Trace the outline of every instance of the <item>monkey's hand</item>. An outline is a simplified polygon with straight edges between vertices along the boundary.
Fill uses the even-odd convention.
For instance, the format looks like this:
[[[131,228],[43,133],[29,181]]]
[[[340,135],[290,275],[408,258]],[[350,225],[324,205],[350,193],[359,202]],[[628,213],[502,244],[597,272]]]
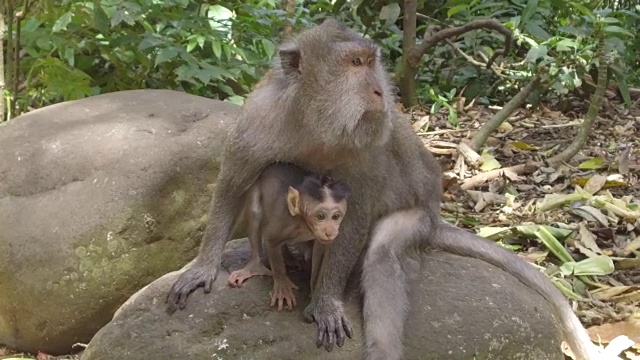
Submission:
[[[318,298],[312,299],[310,303],[304,311],[303,314],[306,321],[311,322],[315,321],[317,324],[317,330],[316,347],[324,346],[327,351],[331,351],[336,343],[338,347],[342,347],[347,337],[352,338],[352,327],[344,312],[342,304],[339,300],[325,296]]]
[[[274,277],[274,283],[270,306],[277,305],[278,311],[282,311],[285,301],[287,304],[287,308],[290,312],[296,305],[296,301],[295,296],[293,290],[298,288],[288,277],[280,278]]]
[[[217,268],[204,264],[202,265],[195,263],[193,265],[185,270],[174,283],[166,298],[168,312],[173,313],[177,308],[181,309],[185,308],[187,299],[190,293],[197,289],[198,287],[203,286],[205,293],[210,293],[213,283],[217,276]]]

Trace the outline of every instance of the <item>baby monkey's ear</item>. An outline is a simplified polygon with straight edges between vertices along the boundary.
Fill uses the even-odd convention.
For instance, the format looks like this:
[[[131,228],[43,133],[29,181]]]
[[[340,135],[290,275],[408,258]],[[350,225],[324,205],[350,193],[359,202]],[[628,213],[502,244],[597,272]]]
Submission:
[[[289,211],[292,216],[296,216],[300,214],[301,214],[300,203],[300,195],[298,190],[290,186],[288,190],[287,199],[287,204]]]

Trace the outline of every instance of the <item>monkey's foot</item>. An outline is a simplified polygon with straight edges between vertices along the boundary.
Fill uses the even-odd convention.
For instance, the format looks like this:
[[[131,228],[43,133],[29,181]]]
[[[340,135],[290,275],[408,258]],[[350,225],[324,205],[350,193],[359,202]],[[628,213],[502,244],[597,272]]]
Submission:
[[[272,293],[270,306],[277,304],[278,311],[281,311],[286,301],[286,306],[288,310],[292,310],[296,305],[296,300],[292,289],[299,289],[287,276],[283,279],[278,279],[274,278],[274,282],[273,293]]]
[[[204,287],[204,292],[207,293],[211,292],[213,282],[217,276],[217,268],[205,265],[200,265],[195,262],[192,266],[184,271],[175,282],[169,292],[166,299],[167,307],[167,311],[172,314],[177,309],[184,309],[189,294],[199,287]]]
[[[304,317],[307,322],[311,322],[315,321],[317,324],[317,330],[316,347],[324,346],[327,351],[331,351],[335,345],[342,347],[347,337],[352,338],[353,333],[351,324],[344,313],[343,307],[341,302],[330,297],[326,297],[319,298],[312,298],[312,300],[303,313]]]
[[[241,287],[243,282],[251,277],[256,276],[271,276],[272,272],[260,263],[254,264],[250,263],[242,269],[232,272],[229,277],[228,280],[229,285],[233,287]]]

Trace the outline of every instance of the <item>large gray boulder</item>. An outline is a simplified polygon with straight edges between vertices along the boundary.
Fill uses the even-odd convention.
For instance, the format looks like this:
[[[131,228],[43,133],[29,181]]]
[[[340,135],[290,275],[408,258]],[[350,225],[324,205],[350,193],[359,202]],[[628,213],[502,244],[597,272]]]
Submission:
[[[138,90],[113,93],[49,106],[18,117],[0,129],[0,343],[21,351],[43,351],[54,354],[69,352],[74,342],[87,342],[112,316],[115,310],[136,291],[161,275],[180,268],[195,256],[205,223],[218,166],[218,159],[228,127],[239,110],[235,105],[173,91],[153,90]]]
[[[343,348],[335,348],[331,354],[314,346],[315,325],[302,322],[301,310],[308,304],[308,274],[292,273],[292,280],[300,286],[298,308],[280,313],[268,307],[271,278],[261,277],[249,279],[241,289],[231,288],[226,283],[228,271],[238,269],[247,260],[248,248],[247,240],[237,240],[230,243],[224,255],[223,265],[227,272],[221,272],[210,294],[204,294],[200,288],[190,296],[186,309],[167,315],[165,295],[181,271],[165,275],[135,294],[118,310],[113,320],[96,334],[83,354],[82,360],[105,360],[116,359],[139,360],[200,359],[229,360],[233,359],[256,360],[282,359],[309,360],[361,360],[363,355],[359,299],[353,286],[347,296],[346,311],[354,326],[354,339],[348,340]],[[481,261],[441,252],[432,252],[423,255],[421,268],[413,286],[413,305],[406,326],[406,359],[505,359],[532,360],[563,359],[558,339],[558,330],[553,319],[550,306],[537,294],[506,273]]]

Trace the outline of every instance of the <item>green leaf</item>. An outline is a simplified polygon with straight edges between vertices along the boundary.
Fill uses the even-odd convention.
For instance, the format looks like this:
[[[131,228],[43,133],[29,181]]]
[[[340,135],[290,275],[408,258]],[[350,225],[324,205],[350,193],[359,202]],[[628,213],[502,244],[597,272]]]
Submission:
[[[605,161],[603,158],[597,157],[596,158],[592,158],[579,164],[578,167],[580,169],[584,169],[593,170],[600,169],[606,167]]]
[[[156,48],[164,43],[162,40],[154,36],[147,36],[139,43],[138,48],[138,50],[143,50],[151,48]]]
[[[93,6],[94,10],[94,26],[100,33],[105,34],[109,32],[110,28],[110,23],[106,13],[98,1],[95,1]]]
[[[162,63],[170,60],[177,56],[179,52],[178,51],[175,47],[167,47],[159,50],[156,56],[154,68],[155,67]]]
[[[460,4],[455,6],[454,6],[447,11],[447,17],[449,18],[461,11],[469,9],[468,8],[468,4]]]
[[[631,106],[631,102],[629,88],[626,82],[626,75],[615,66],[610,66],[613,71],[617,82],[619,87],[620,92],[627,108],[629,109]]]
[[[449,114],[448,120],[450,124],[456,128],[458,127],[459,123],[459,122],[456,109],[448,104],[444,104],[447,106]]]
[[[71,12],[67,12],[61,16],[54,24],[52,28],[52,33],[55,33],[63,30],[67,30],[67,27],[69,23],[71,23],[73,17],[73,13]]]
[[[559,31],[567,33],[576,36],[588,37],[589,36],[589,32],[585,29],[583,28],[579,28],[571,26],[562,26],[558,28]]]
[[[397,20],[399,16],[401,11],[400,7],[398,3],[392,3],[382,7],[380,12],[379,14],[379,18],[386,21],[388,24],[393,23]]]
[[[540,40],[545,41],[551,38],[551,35],[536,22],[530,22],[526,23],[524,28],[532,35],[537,39]]]
[[[618,23],[621,21],[617,19],[612,17],[606,17],[600,20],[603,21],[601,22],[608,24],[614,23]]]
[[[521,225],[514,227],[518,232],[524,236],[531,238],[537,238],[536,232],[540,230],[540,228],[544,228],[552,235],[557,239],[564,239],[568,237],[574,231],[567,229],[563,229],[555,227],[544,225],[538,225],[533,224],[529,225]]]
[[[541,227],[535,234],[548,249],[558,258],[562,261],[566,263],[571,262],[575,262],[571,256],[561,243],[544,227]]]
[[[261,41],[263,47],[269,59],[271,59],[273,55],[275,52],[276,47],[273,42],[265,38],[264,37]]]
[[[578,48],[578,44],[575,40],[565,38],[555,44],[556,50],[559,51],[565,51]]]
[[[225,99],[224,101],[227,101],[237,105],[243,105],[245,100],[244,97],[236,95],[234,95]]]
[[[540,44],[542,45],[535,46],[530,49],[526,56],[525,61],[533,63],[534,62],[540,58],[546,55],[548,51],[547,47],[548,46]]]
[[[478,230],[477,235],[482,237],[487,238],[494,240],[496,240],[502,238],[505,234],[510,232],[511,228],[509,227],[498,227],[486,226],[488,227],[483,227],[479,229]]]
[[[208,70],[202,69],[196,73],[195,77],[199,80],[204,84],[206,85],[210,82],[212,77],[214,74]]]
[[[195,41],[191,41],[187,44],[186,49],[187,50],[185,51],[190,52],[197,46],[197,42]]]
[[[591,11],[580,3],[573,2],[569,2],[570,5],[579,11],[584,15],[588,17],[591,21],[591,22],[595,22],[596,21],[595,16],[592,11]]]
[[[484,172],[501,168],[501,164],[496,160],[494,156],[489,153],[487,149],[484,149],[481,155],[482,160],[482,164],[479,168]]]
[[[66,47],[64,53],[64,57],[67,61],[68,64],[72,67],[76,66],[75,65],[74,49],[70,47]]]
[[[529,0],[525,8],[522,13],[521,17],[520,24],[526,24],[531,17],[535,12],[537,8],[539,0]]]
[[[606,33],[613,33],[622,34],[627,36],[634,37],[632,33],[625,29],[619,26],[611,25],[609,26],[604,27],[603,31]]]
[[[601,276],[613,273],[615,268],[612,259],[607,256],[595,256],[576,262],[567,262],[559,267],[560,271],[566,276],[572,275],[581,276]]]
[[[212,50],[217,58],[217,59],[221,59],[222,49],[221,43],[215,39],[212,39]]]

